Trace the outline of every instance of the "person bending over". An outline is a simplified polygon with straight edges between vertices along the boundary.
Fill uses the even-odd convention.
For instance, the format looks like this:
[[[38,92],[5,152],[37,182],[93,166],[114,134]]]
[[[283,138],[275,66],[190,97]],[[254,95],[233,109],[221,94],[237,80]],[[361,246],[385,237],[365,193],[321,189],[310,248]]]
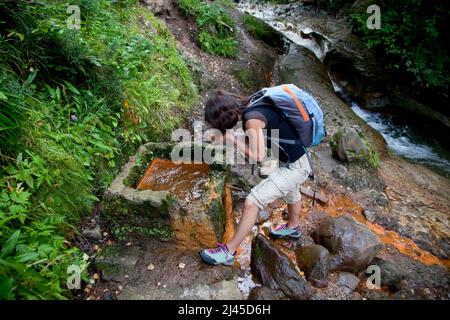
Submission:
[[[215,265],[219,264],[230,265],[234,264],[234,256],[237,249],[256,223],[259,210],[263,209],[269,204],[280,198],[284,198],[288,205],[289,218],[288,223],[278,226],[271,230],[270,235],[276,238],[288,237],[299,238],[301,234],[299,228],[301,205],[300,185],[310,176],[311,170],[305,150],[302,146],[280,142],[290,140],[299,140],[299,135],[288,119],[274,107],[273,100],[268,97],[264,97],[252,104],[251,108],[247,108],[249,98],[244,98],[224,90],[216,90],[205,103],[205,120],[212,127],[221,131],[223,142],[230,141],[248,157],[256,161],[261,161],[265,158],[266,150],[271,145],[265,143],[265,138],[263,129],[267,129],[267,137],[271,137],[271,130],[278,130],[279,145],[280,149],[279,156],[280,165],[266,178],[254,187],[246,198],[243,213],[234,235],[226,244],[219,243],[217,247],[200,251],[200,256],[205,262]],[[226,134],[226,130],[234,127],[241,120],[247,135],[249,143],[240,140],[234,135]]]

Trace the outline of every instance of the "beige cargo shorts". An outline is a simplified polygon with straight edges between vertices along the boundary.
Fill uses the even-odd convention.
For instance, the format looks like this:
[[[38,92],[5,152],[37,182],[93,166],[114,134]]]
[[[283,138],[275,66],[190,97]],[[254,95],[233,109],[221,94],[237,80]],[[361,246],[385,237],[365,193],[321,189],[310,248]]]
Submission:
[[[306,154],[296,161],[290,164],[289,168],[282,166],[279,167],[265,179],[255,186],[252,189],[247,198],[249,200],[261,209],[264,209],[267,205],[280,198],[284,198],[288,204],[293,204],[301,200],[300,185],[306,181],[311,173],[311,169]]]

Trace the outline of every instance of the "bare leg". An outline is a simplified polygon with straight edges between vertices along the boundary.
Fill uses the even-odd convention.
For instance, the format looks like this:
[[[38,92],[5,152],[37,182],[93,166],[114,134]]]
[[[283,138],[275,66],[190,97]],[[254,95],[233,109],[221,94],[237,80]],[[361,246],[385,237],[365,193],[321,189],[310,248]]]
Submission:
[[[293,204],[288,204],[288,212],[289,214],[288,227],[292,227],[294,228],[298,226],[300,222],[301,202],[301,200],[300,200]]]
[[[237,228],[236,232],[232,238],[226,245],[231,253],[234,253],[245,238],[251,231],[256,222],[259,209],[256,205],[251,202],[250,200],[246,199],[243,213],[240,221]]]

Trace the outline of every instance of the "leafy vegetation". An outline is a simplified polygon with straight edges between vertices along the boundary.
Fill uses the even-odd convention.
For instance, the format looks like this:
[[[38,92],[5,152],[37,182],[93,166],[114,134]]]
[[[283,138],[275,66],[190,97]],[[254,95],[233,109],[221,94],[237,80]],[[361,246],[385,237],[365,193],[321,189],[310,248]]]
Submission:
[[[90,211],[125,159],[142,142],[150,140],[168,140],[172,130],[178,126],[194,102],[196,94],[188,69],[177,51],[173,37],[151,13],[140,8],[135,0],[76,0],[69,3],[80,7],[81,23],[79,30],[67,28],[67,3],[55,0],[37,2],[23,1],[0,1],[0,268],[0,299],[60,299],[70,296],[65,284],[68,265],[75,264],[85,271],[89,259],[68,241],[78,232],[76,228],[81,218]]]
[[[227,57],[236,57],[238,42],[236,36],[236,26],[234,21],[230,15],[226,13],[224,9],[218,5],[205,2],[201,0],[179,0],[179,6],[182,12],[187,15],[195,18],[199,33],[199,40],[201,48],[206,52],[216,55]]]
[[[250,15],[246,15],[243,22],[247,30],[254,38],[259,39],[265,42],[271,46],[277,48],[283,48],[284,42],[281,35],[276,32],[275,30],[259,19]]]
[[[405,71],[411,75],[416,84],[421,86],[447,88],[450,82],[449,69],[450,58],[448,52],[448,37],[445,31],[446,22],[450,16],[447,3],[439,1],[426,1],[418,0],[404,1],[382,0],[377,4],[382,8],[381,17],[381,30],[369,30],[366,25],[367,14],[363,15],[359,11],[351,15],[356,31],[361,34],[369,47],[373,47],[389,60],[391,69]]]
[[[342,11],[348,13],[353,24],[355,32],[362,36],[368,47],[375,49],[381,59],[386,61],[391,70],[402,75],[403,82],[408,83],[413,82],[417,88],[433,88],[446,94],[450,80],[449,71],[448,36],[446,30],[446,22],[449,18],[450,13],[447,2],[435,0],[430,1],[418,0],[381,0],[376,3],[381,8],[381,30],[371,30],[367,28],[367,20],[369,15],[366,11],[371,2],[364,1],[356,2],[352,0],[343,0],[327,1],[318,1],[320,7],[332,12]]]

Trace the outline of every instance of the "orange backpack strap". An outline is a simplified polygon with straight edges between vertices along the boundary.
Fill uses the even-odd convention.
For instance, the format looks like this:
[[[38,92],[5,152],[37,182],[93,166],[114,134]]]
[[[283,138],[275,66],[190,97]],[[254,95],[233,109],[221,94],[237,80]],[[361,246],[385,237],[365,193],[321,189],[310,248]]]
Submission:
[[[287,85],[282,85],[283,90],[293,98],[297,106],[301,113],[304,120],[305,121],[309,121],[310,119],[310,118],[308,114],[305,110],[304,108],[297,97]]]

